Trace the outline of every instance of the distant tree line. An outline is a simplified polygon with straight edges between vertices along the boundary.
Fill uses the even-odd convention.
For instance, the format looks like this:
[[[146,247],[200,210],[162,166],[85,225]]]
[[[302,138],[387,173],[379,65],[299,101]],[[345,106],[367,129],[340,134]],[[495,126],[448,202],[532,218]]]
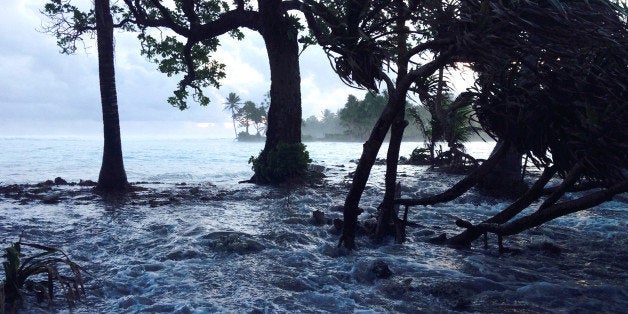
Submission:
[[[242,103],[240,96],[232,92],[231,91],[226,99],[224,109],[230,112],[231,114],[235,136],[238,141],[260,141],[264,140],[264,136],[267,126],[267,118],[268,94],[266,95],[266,99],[262,104],[258,105],[249,100]],[[251,127],[254,129],[255,133],[251,135],[250,131]],[[245,129],[239,132],[237,126]]]
[[[303,140],[340,141],[363,141],[367,139],[373,126],[383,111],[388,101],[388,94],[385,90],[381,93],[367,92],[362,100],[353,95],[349,95],[344,106],[335,112],[325,109],[320,118],[313,115],[302,121],[302,132]],[[407,129],[404,135],[404,140],[425,141],[427,146],[433,146],[435,142],[445,141],[442,130],[441,123],[437,120],[428,106],[422,103],[414,104],[408,103],[407,108],[409,115],[411,127]],[[456,130],[454,137],[456,142],[463,142],[468,140],[477,139],[475,131],[478,126],[473,126],[472,112],[470,104],[462,108],[457,108],[456,113],[450,119]],[[453,101],[453,94],[446,94],[443,100],[443,107],[448,108]]]

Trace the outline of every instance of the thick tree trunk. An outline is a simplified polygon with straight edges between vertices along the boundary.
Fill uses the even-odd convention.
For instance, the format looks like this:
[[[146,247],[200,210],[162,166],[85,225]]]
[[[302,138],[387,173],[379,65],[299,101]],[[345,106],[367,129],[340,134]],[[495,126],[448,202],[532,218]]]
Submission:
[[[100,88],[103,118],[104,143],[102,164],[101,166],[97,188],[104,191],[116,191],[128,189],[128,182],[124,167],[122,154],[120,130],[115,78],[114,61],[114,50],[113,23],[110,9],[109,0],[95,0],[95,11],[97,27],[97,38]]]
[[[478,183],[478,187],[482,193],[492,196],[501,197],[517,198],[525,192],[527,188],[522,176],[522,165],[521,160],[522,156],[513,145],[508,150],[489,173],[484,176]],[[493,154],[503,142],[499,140],[491,154]]]
[[[300,77],[297,35],[297,30],[291,24],[286,13],[283,9],[279,0],[259,0],[260,26],[259,30],[265,42],[269,60],[271,80],[270,95],[270,104],[268,112],[268,121],[265,146],[258,159],[263,162],[270,151],[276,148],[280,143],[293,144],[301,143],[301,120],[302,116],[300,82]],[[263,183],[263,178],[254,176],[252,181]]]

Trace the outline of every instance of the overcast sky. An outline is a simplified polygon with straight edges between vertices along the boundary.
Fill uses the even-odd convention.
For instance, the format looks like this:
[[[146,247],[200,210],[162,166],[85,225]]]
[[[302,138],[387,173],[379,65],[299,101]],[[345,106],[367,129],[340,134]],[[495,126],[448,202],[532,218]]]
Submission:
[[[54,36],[40,32],[46,20],[39,12],[44,5],[39,0],[12,0],[4,2],[0,15],[0,136],[46,135],[51,136],[76,135],[99,135],[102,127],[95,41],[87,41],[87,49],[79,49],[75,55],[60,55]],[[243,100],[251,100],[259,104],[271,85],[266,53],[262,38],[254,32],[247,32],[244,41],[237,41],[224,36],[221,40],[221,47],[214,57],[225,64],[227,76],[222,82],[221,89],[209,88],[205,91],[213,101],[206,108],[192,103],[189,110],[181,111],[169,105],[166,101],[176,87],[179,78],[170,78],[156,70],[156,66],[139,54],[139,45],[135,35],[116,32],[116,75],[120,116],[124,136],[232,137],[230,117],[223,109],[224,98],[231,92],[239,94]],[[334,111],[343,106],[349,93],[361,96],[365,92],[345,86],[332,71],[322,50],[317,47],[310,47],[301,56],[302,99],[304,116],[319,115],[326,107]]]

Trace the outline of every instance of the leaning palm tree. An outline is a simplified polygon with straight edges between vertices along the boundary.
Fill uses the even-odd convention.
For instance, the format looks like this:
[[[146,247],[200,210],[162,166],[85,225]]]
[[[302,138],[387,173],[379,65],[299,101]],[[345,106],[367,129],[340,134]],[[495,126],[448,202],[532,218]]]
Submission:
[[[241,99],[236,93],[232,92],[231,92],[226,99],[225,106],[224,110],[229,110],[231,113],[234,130],[234,132],[237,139],[237,134],[236,123],[235,123],[238,113],[240,109],[241,101],[240,103]]]

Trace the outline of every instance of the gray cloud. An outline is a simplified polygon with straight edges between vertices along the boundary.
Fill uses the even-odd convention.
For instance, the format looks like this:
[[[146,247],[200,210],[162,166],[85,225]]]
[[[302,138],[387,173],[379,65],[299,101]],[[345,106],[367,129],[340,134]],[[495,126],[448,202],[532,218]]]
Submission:
[[[42,2],[31,0],[27,1],[10,1],[0,13],[0,113],[0,135],[28,134],[30,126],[34,135],[46,130],[49,135],[52,130],[72,132],[79,130],[98,132],[101,115],[95,42],[87,39],[85,49],[79,49],[76,55],[69,56],[60,54],[54,38],[41,32],[44,17],[40,13]],[[142,128],[150,129],[149,125],[152,120],[157,128],[172,122],[172,129],[186,129],[189,134],[197,122],[213,123],[217,128],[230,121],[230,117],[223,109],[224,98],[232,91],[240,94],[243,100],[262,101],[271,84],[265,47],[261,36],[251,31],[246,31],[246,38],[241,42],[223,35],[220,49],[213,57],[227,65],[227,78],[223,80],[221,89],[210,88],[206,90],[213,102],[205,108],[193,103],[188,110],[180,111],[167,104],[166,100],[176,87],[177,77],[170,78],[156,70],[156,66],[139,54],[140,48],[135,35],[116,32],[116,77],[120,115],[123,125],[133,125],[133,131],[141,132]],[[317,47],[309,47],[301,57],[301,66],[303,105],[304,116],[320,114],[323,108],[335,110],[344,104],[348,93],[360,94],[364,92],[347,88],[333,73],[321,49]]]

